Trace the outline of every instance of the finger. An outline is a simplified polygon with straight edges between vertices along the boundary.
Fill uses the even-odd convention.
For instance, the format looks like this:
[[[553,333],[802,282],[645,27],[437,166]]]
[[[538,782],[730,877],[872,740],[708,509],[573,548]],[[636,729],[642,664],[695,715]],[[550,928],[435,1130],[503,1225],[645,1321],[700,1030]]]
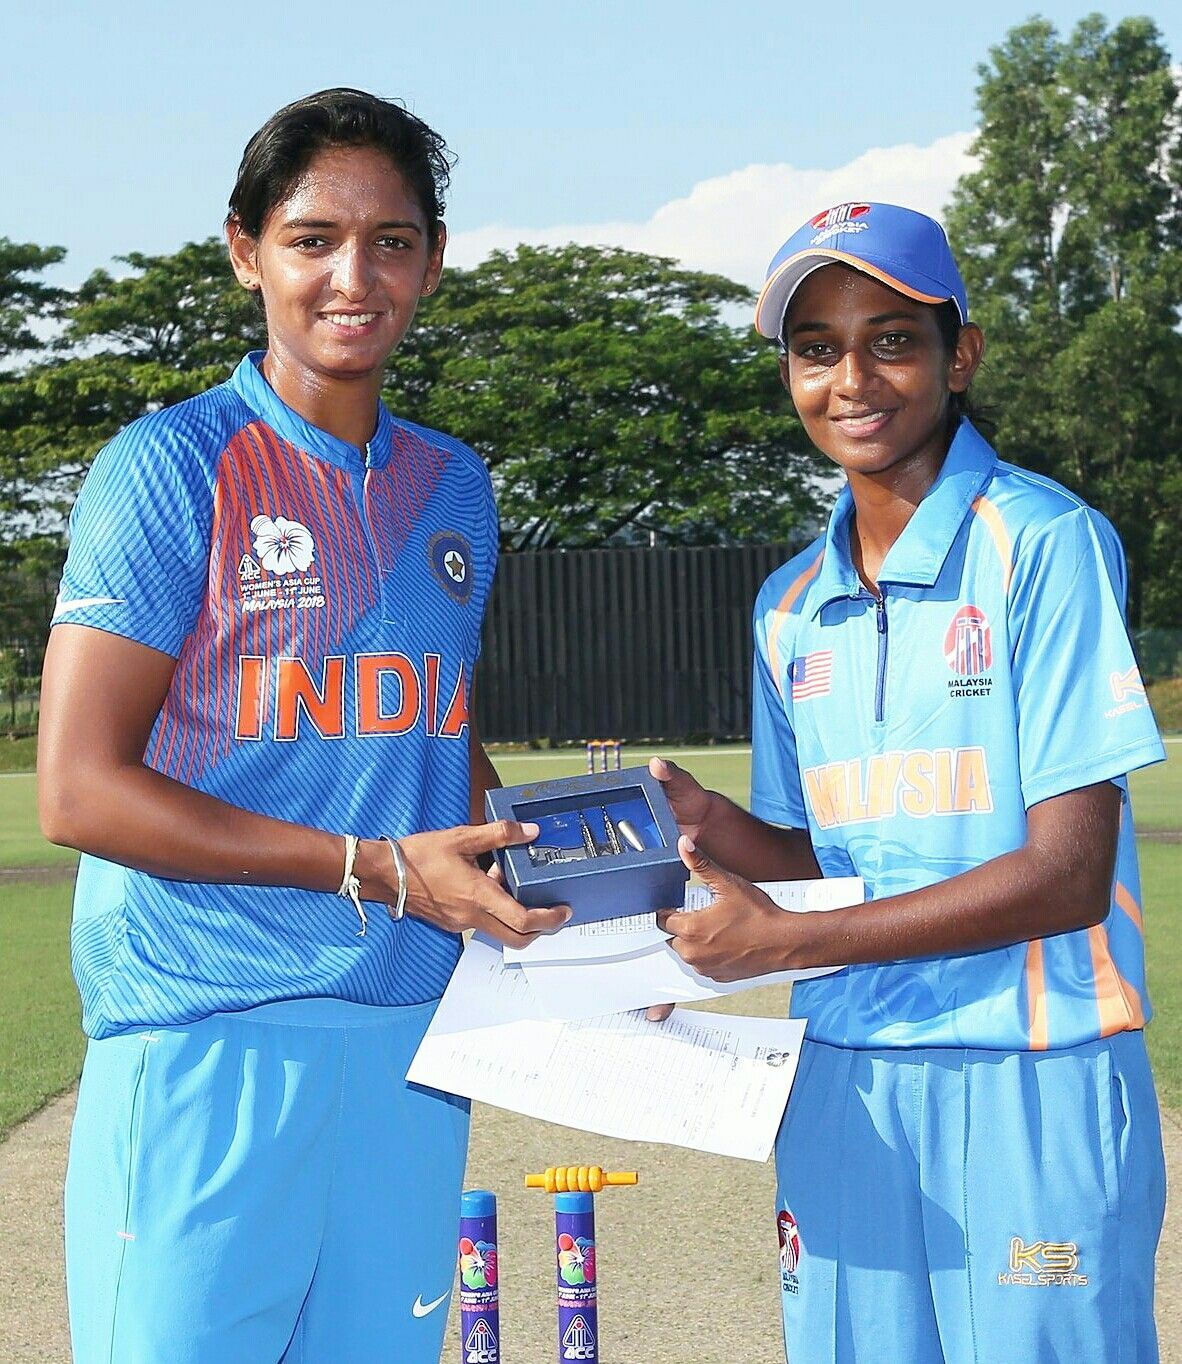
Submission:
[[[651,775],[660,781],[665,782],[672,780],[679,770],[672,761],[659,756],[651,757],[648,765]]]
[[[493,916],[487,914],[484,919],[477,927],[479,933],[507,947],[522,948],[529,945],[537,935],[532,933],[521,934],[515,931]]]
[[[470,856],[509,846],[525,844],[533,841],[540,833],[540,826],[533,822],[520,823],[503,819],[482,825],[468,826],[461,829],[459,843],[461,851]]]
[[[569,921],[572,912],[569,906],[563,905],[546,908],[531,909],[522,905],[488,877],[484,875],[477,891],[478,905],[481,911],[518,933],[531,935],[541,932],[553,932],[562,927]]]
[[[493,862],[486,872],[486,877],[497,885],[503,887],[505,884],[504,877],[499,864]]]
[[[674,1004],[669,1003],[650,1006],[646,1009],[646,1020],[656,1022],[662,1022],[670,1016],[674,1008]]]
[[[697,911],[659,911],[657,915],[658,926],[664,931],[676,938],[683,935],[692,928],[697,920]]]
[[[731,879],[730,874],[721,869],[706,856],[690,837],[683,835],[678,840],[678,851],[685,866],[693,873],[697,874],[712,890],[719,891],[726,887]]]

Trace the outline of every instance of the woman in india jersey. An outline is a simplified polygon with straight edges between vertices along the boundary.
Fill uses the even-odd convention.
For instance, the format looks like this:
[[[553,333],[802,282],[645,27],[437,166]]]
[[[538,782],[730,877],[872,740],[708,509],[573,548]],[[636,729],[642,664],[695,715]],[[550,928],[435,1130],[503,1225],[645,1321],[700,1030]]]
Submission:
[[[456,439],[400,419],[379,398],[387,362],[442,274],[449,156],[441,137],[397,103],[338,88],[304,98],[276,113],[246,146],[225,225],[233,272],[264,308],[268,343],[212,390],[131,423],[98,454],[79,496],[45,667],[39,762],[41,819],[50,839],[81,849],[71,946],[88,1041],[66,1187],[67,1278],[74,1357],[78,1364],[338,1364],[437,1360],[453,1272],[454,1228],[467,1143],[467,1108],[453,1097],[405,1084],[406,1068],[458,956],[460,930],[475,927],[513,944],[563,921],[565,910],[523,911],[478,863],[493,848],[533,837],[533,825],[480,826],[484,789],[498,782],[472,723],[472,674],[497,554],[497,517],[489,478],[478,456]]]

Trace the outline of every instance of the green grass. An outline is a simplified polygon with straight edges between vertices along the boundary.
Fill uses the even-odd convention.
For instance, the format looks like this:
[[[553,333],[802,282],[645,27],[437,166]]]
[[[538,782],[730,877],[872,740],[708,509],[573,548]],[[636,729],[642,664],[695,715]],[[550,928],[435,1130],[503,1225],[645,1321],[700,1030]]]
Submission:
[[[0,735],[0,773],[15,772],[30,772],[34,770],[36,757],[36,736],[13,739]]]
[[[41,834],[37,819],[35,775],[30,773],[0,775],[0,867],[37,867],[67,865],[76,862],[78,854],[74,851],[48,843]]]
[[[1148,984],[1155,1015],[1146,1032],[1160,1099],[1169,1106],[1182,1111],[1182,844],[1155,843],[1143,839],[1138,842],[1145,914]]]
[[[69,927],[72,886],[69,882],[46,884],[23,882],[0,885],[0,1134],[75,1082],[80,1070],[84,1041],[79,1025],[80,1008],[69,966]]]
[[[1166,744],[1167,761],[1142,770],[1130,774],[1130,788],[1135,825],[1139,831],[1182,830],[1182,743],[1170,742]]]

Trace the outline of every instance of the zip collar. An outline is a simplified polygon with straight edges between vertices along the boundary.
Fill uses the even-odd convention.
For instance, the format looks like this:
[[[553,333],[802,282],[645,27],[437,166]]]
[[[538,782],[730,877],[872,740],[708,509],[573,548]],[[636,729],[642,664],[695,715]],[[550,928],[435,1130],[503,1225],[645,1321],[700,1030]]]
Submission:
[[[962,419],[936,479],[886,556],[877,581],[928,587],[935,585],[948,554],[976,498],[991,478],[998,464],[996,453],[966,418]],[[857,597],[865,591],[851,559],[849,530],[855,508],[848,482],[839,495],[828,522],[822,564],[812,590],[813,618],[829,603],[843,597]]]
[[[378,402],[375,430],[367,446],[361,449],[312,424],[280,399],[263,375],[261,366],[265,351],[252,351],[243,358],[228,381],[228,385],[254,413],[269,424],[280,437],[303,450],[351,472],[356,472],[363,467],[380,468],[388,461],[392,447],[393,419],[383,403]]]

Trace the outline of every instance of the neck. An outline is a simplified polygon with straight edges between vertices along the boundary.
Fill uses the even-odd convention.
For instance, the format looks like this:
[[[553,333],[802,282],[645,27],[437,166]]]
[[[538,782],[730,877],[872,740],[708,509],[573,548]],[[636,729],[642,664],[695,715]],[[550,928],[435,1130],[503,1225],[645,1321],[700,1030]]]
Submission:
[[[855,509],[850,528],[850,547],[852,560],[861,580],[870,591],[878,596],[877,577],[886,556],[938,476],[947,452],[947,442],[939,442],[881,473],[848,472],[848,480]]]
[[[279,398],[311,424],[362,450],[372,437],[376,428],[376,411],[381,389],[382,374],[380,370],[346,378],[327,376],[293,364],[283,351],[269,348],[262,362],[263,375]]]

